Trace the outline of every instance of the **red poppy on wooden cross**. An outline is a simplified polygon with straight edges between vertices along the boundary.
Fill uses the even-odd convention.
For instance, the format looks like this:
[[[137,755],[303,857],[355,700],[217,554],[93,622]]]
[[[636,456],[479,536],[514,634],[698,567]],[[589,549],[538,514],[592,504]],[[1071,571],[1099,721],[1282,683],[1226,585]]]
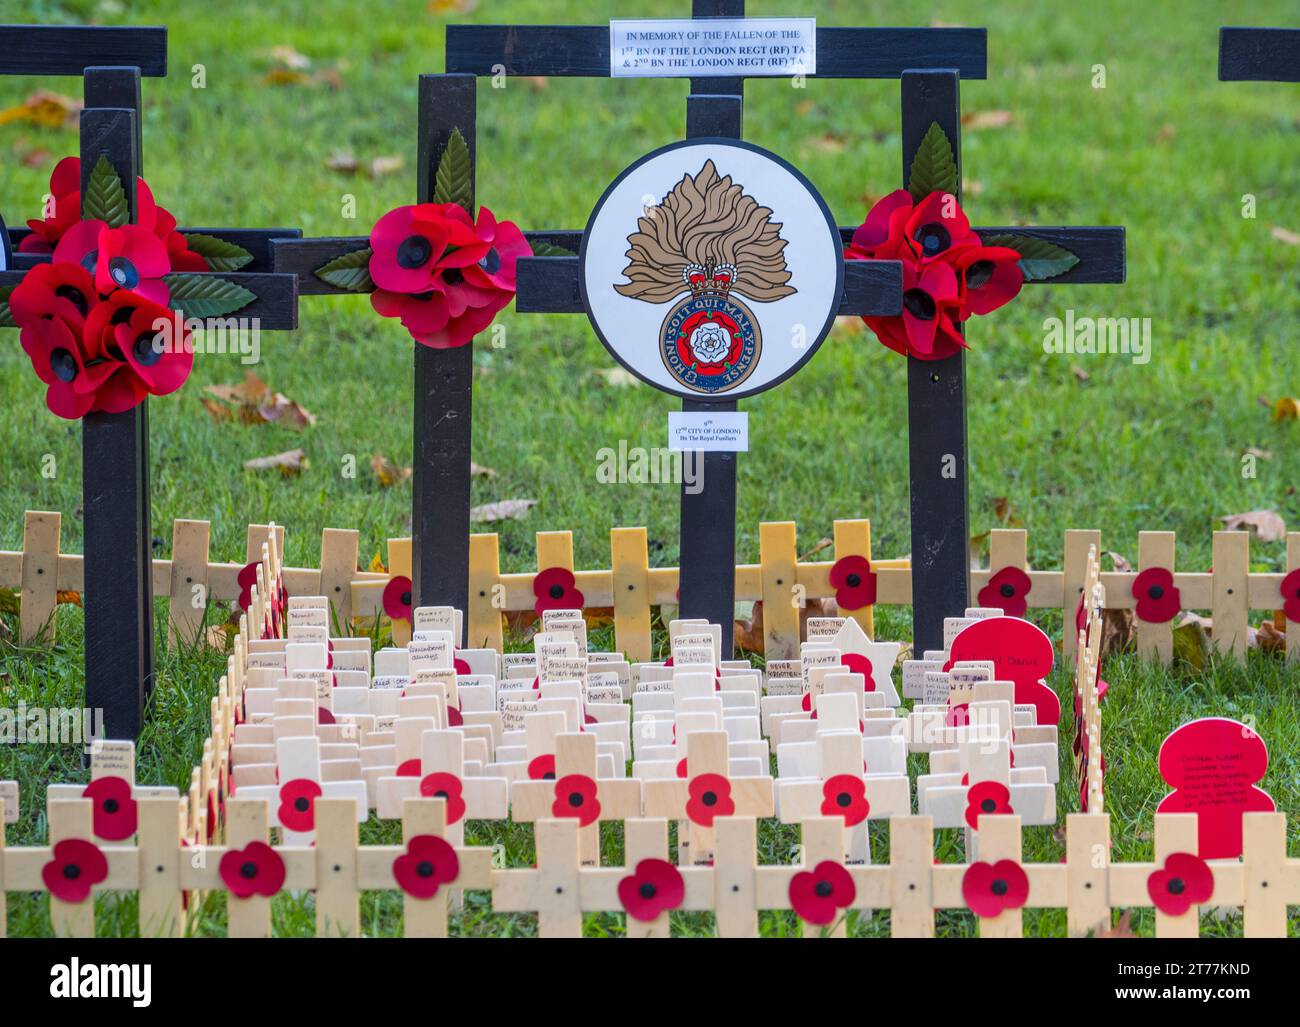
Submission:
[[[686,738],[687,778],[655,779],[644,782],[644,811],[647,816],[672,818],[684,823],[685,832],[679,827],[679,863],[706,864],[714,857],[715,827],[719,820],[734,816],[769,817],[774,813],[773,779],[769,776],[729,776],[728,737],[725,731],[691,731]]]

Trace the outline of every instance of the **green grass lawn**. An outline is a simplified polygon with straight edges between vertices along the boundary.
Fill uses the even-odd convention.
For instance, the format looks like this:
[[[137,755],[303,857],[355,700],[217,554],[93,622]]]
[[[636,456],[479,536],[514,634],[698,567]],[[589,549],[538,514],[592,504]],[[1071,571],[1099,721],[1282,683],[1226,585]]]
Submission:
[[[1028,531],[1032,564],[1059,568],[1065,528],[1101,528],[1104,546],[1134,559],[1139,529],[1177,530],[1181,569],[1207,569],[1216,517],[1268,507],[1300,525],[1300,423],[1273,423],[1258,398],[1300,394],[1297,285],[1300,251],[1285,235],[1300,230],[1300,94],[1293,85],[1217,82],[1217,28],[1222,24],[1294,25],[1294,5],[1277,2],[1042,5],[820,1],[814,5],[749,0],[751,15],[815,13],[822,25],[987,25],[990,79],[963,85],[965,112],[1011,111],[1010,125],[964,130],[965,208],[976,224],[1126,224],[1130,271],[1126,285],[1037,287],[971,327],[969,365],[972,534],[999,526],[997,498]],[[364,235],[380,213],[415,197],[416,75],[442,69],[443,17],[410,0],[363,18],[353,2],[284,3],[61,3],[19,0],[7,20],[168,24],[171,76],[144,81],[145,174],[157,198],[187,225],[298,226],[308,235]],[[203,384],[238,382],[245,369],[231,356],[201,359],[184,391],[151,403],[154,534],[168,538],[173,517],[210,518],[213,560],[242,560],[247,522],[274,519],[288,526],[287,562],[314,564],[323,526],[360,528],[363,559],[409,529],[410,483],[382,490],[365,469],[374,453],[410,465],[411,342],[397,324],[377,319],[365,298],[304,298],[298,333],[263,335],[258,375],[320,417],[309,430],[213,423],[200,405]],[[677,487],[595,484],[599,449],[664,445],[670,399],[644,386],[611,387],[597,373],[612,363],[582,317],[509,314],[504,348],[476,350],[474,459],[499,473],[475,481],[475,503],[523,497],[541,501],[526,520],[501,524],[503,571],[531,569],[535,530],[573,529],[579,566],[607,565],[610,526],[647,525],[653,564],[677,564]],[[845,323],[788,384],[751,401],[751,451],[739,461],[738,558],[756,561],[759,521],[795,519],[806,549],[843,517],[871,517],[878,556],[908,553],[905,365],[854,322]],[[580,228],[606,185],[639,155],[682,136],[686,83],[667,81],[511,81],[501,90],[479,81],[479,200],[525,228]],[[1288,813],[1300,809],[1300,740],[1293,671],[1255,653],[1248,668],[1154,669],[1126,656],[1107,666],[1106,746],[1116,859],[1149,856],[1151,813],[1162,791],[1154,754],[1166,731],[1195,715],[1253,716],[1273,755],[1265,786]],[[746,137],[794,161],[820,190],[841,224],[860,222],[872,200],[901,184],[898,83],[812,81],[802,91],[773,80],[746,88]],[[61,510],[65,551],[81,550],[80,431],[45,412],[41,387],[11,330],[0,335],[0,548],[20,549],[24,509]],[[141,779],[183,785],[206,733],[207,701],[223,659],[213,651],[161,659],[153,722],[142,743]],[[5,704],[81,705],[80,611],[62,606],[54,651],[0,649],[0,693]],[[0,124],[0,209],[11,226],[38,212],[53,162],[77,148],[76,130]],[[1078,315],[1151,318],[1151,360],[1044,354],[1043,321],[1070,309]],[[601,24],[610,17],[685,14],[689,4],[483,0],[461,21]],[[44,839],[44,784],[82,775],[78,754],[47,746],[0,751],[0,776],[22,781],[25,818],[9,836],[18,845]],[[242,470],[244,460],[302,446],[311,464],[297,480]],[[491,915],[471,898],[460,927],[469,934],[532,930],[531,918]],[[302,83],[267,84],[273,46],[288,46],[312,60]],[[326,164],[340,150],[363,163],[400,155],[406,167],[377,179],[340,174]],[[0,108],[45,87],[79,96],[77,80],[0,80]],[[475,841],[505,843],[510,860],[529,862],[529,832],[481,824]],[[393,895],[366,897],[367,931],[394,931],[401,903]],[[10,933],[48,930],[39,902],[12,898]],[[1027,831],[1026,857],[1055,860],[1064,849],[1050,829]],[[106,899],[101,931],[130,932],[132,900]],[[1253,543],[1255,570],[1284,568],[1284,545]],[[309,932],[309,909],[280,899],[283,928]],[[768,858],[784,858],[794,836],[775,828],[763,836]],[[880,635],[907,638],[907,611],[888,611]],[[1063,913],[1027,916],[1030,931],[1063,932]],[[970,933],[970,917],[943,917],[945,933]],[[1240,918],[1209,921],[1206,931],[1240,931]],[[1267,452],[1244,478],[1242,454]],[[372,823],[365,840],[386,839],[392,829]],[[593,921],[592,932],[618,931],[614,918]],[[41,476],[45,455],[55,455],[57,476]],[[362,469],[355,479],[341,473],[350,454]],[[340,217],[348,196],[355,197],[356,219]],[[771,934],[790,930],[789,919],[771,918]],[[880,915],[854,928],[880,934]],[[221,933],[216,910],[199,928]],[[1247,194],[1258,216],[1241,216]]]

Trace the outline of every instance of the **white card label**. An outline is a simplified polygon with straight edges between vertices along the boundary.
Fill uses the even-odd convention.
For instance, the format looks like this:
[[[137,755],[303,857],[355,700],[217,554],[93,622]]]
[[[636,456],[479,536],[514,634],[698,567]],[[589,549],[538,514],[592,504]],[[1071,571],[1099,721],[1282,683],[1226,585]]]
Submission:
[[[669,411],[669,451],[722,452],[748,452],[748,413],[743,411]]]
[[[612,77],[674,77],[785,76],[816,73],[816,20],[811,18],[734,18],[730,19],[616,19],[610,21],[610,71]]]

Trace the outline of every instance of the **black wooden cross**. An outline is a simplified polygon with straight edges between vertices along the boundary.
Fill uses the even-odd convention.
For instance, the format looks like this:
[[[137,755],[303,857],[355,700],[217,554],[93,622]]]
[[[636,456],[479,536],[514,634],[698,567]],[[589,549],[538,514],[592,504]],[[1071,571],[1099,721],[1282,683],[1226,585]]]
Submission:
[[[91,413],[83,420],[84,581],[86,706],[102,710],[107,738],[136,738],[142,725],[144,702],[153,684],[152,556],[149,489],[148,402],[121,414]],[[79,123],[83,197],[91,171],[102,155],[112,165],[125,191],[132,223],[136,220],[136,181],[141,172],[140,77],[166,75],[167,36],[165,28],[0,26],[0,74],[84,76],[84,106]],[[269,274],[271,238],[298,234],[296,230],[181,229],[182,234],[205,233],[240,245],[254,256],[244,272],[211,274],[249,291],[257,298],[230,316],[257,320],[261,330],[294,329],[297,322],[297,282],[293,276]],[[50,257],[15,253],[15,270],[0,272],[0,288],[18,285],[26,271]],[[15,251],[27,229],[10,229]]]
[[[1221,27],[1220,32],[1219,63],[1219,80],[1224,81],[1265,81],[1300,82],[1300,29]]]
[[[941,647],[943,618],[963,611],[969,595],[969,552],[964,361],[960,354],[939,362],[909,361],[909,388],[914,634],[917,649]],[[435,352],[416,345],[415,460],[413,479],[414,580],[416,601],[464,607],[467,598],[471,347]],[[605,26],[450,26],[447,31],[447,74],[420,78],[420,200],[431,197],[432,176],[452,128],[460,128],[475,156],[475,79],[503,73],[509,76],[610,77],[609,29]],[[930,124],[938,122],[952,142],[960,168],[958,78],[985,78],[987,33],[982,29],[818,28],[816,78],[901,78],[904,174]],[[722,624],[725,650],[729,652],[734,610],[735,453],[706,453],[702,492],[681,495],[681,614]],[[1125,231],[1121,228],[999,228],[977,229],[983,237],[1014,233],[1056,242],[1077,255],[1080,262],[1052,283],[1123,282]],[[582,313],[578,258],[546,256],[519,261],[516,310],[534,313]],[[741,137],[743,78],[693,79],[687,102],[687,137]],[[895,315],[901,310],[901,275],[897,262],[848,261],[841,315]],[[321,281],[314,272],[330,260],[368,246],[364,237],[280,241],[273,245],[275,270],[299,274],[301,294],[339,294],[349,291]],[[743,17],[743,0],[693,0],[693,17]],[[579,251],[581,231],[527,231],[529,241]],[[712,402],[707,409],[727,410],[735,405]],[[847,244],[855,228],[843,227],[840,234]]]

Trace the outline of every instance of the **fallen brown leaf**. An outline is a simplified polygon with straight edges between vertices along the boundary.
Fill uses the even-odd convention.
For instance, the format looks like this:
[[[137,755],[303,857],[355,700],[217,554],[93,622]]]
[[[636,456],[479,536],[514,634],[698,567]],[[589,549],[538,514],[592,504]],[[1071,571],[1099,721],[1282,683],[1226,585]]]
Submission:
[[[1089,372],[1076,364],[1071,364],[1071,371],[1078,381],[1083,382],[1087,382],[1090,378]]]
[[[277,423],[296,430],[315,425],[317,417],[300,404],[277,392],[271,392],[267,384],[251,371],[246,371],[244,381],[234,385],[207,385],[203,391],[216,399],[200,398],[202,405],[216,423],[235,418],[244,424]]]
[[[1277,225],[1271,227],[1270,233],[1273,238],[1291,246],[1300,246],[1300,234]]]
[[[247,470],[256,470],[277,469],[285,477],[295,476],[309,465],[304,450],[300,449],[295,449],[274,455],[246,460],[243,466]]]
[[[293,46],[286,44],[280,44],[270,48],[266,53],[273,61],[287,68],[298,70],[305,70],[311,67],[311,59],[299,52]]]
[[[387,573],[387,568],[380,553],[376,552],[371,560],[367,570],[378,573]]]
[[[1270,621],[1264,621],[1259,626],[1255,633],[1256,646],[1263,651],[1272,652],[1286,652],[1287,638],[1284,626],[1281,630]]]
[[[404,159],[401,155],[379,156],[372,159],[368,167],[368,173],[371,178],[379,178],[396,172],[404,168]]]
[[[1300,419],[1300,399],[1289,397],[1281,397],[1272,404],[1272,420],[1277,422]]]
[[[805,562],[810,561],[812,557],[834,545],[832,538],[823,537],[809,550],[805,553],[801,555],[798,559]]]
[[[1256,536],[1260,541],[1267,542],[1278,541],[1285,538],[1287,534],[1285,520],[1274,510],[1257,510],[1244,513],[1228,515],[1221,518],[1225,530],[1236,530],[1242,528],[1253,529]]]
[[[43,127],[56,128],[76,121],[82,108],[82,103],[64,95],[41,89],[30,94],[22,103],[0,111],[0,124],[15,122],[25,122]]]
[[[1112,551],[1107,551],[1106,555],[1110,556],[1112,563],[1112,568],[1115,572],[1124,573],[1130,573],[1134,570],[1130,561],[1120,553]]]
[[[475,522],[486,523],[509,519],[523,519],[532,507],[537,505],[538,501],[534,499],[510,499],[473,507],[470,512],[470,520]]]
[[[374,454],[371,459],[370,466],[381,488],[388,488],[400,482],[408,479],[412,473],[412,467],[402,467],[394,463],[381,454]]]
[[[1246,448],[1245,454],[1253,456],[1259,459],[1267,460],[1271,460],[1273,456],[1272,451],[1261,449],[1257,447],[1251,446]]]
[[[1135,638],[1134,613],[1132,609],[1117,609],[1109,608],[1102,611],[1102,630],[1100,648],[1100,654],[1102,658],[1128,650],[1133,645]]]
[[[82,600],[80,592],[75,590],[60,590],[56,592],[56,602],[60,605],[74,605],[80,607],[82,606]]]
[[[981,195],[985,189],[982,180],[963,177],[962,184],[963,195],[969,197],[973,197]]]
[[[639,385],[639,379],[630,372],[621,367],[605,367],[595,369],[592,373],[606,385],[613,387],[625,387]]]
[[[1158,144],[1165,144],[1173,141],[1177,133],[1176,125],[1166,122],[1158,130],[1155,135],[1154,141]]]
[[[428,7],[429,11],[434,14],[465,13],[471,12],[475,6],[475,0],[429,0]]]
[[[470,466],[470,472],[471,476],[494,477],[497,475],[497,471],[493,468],[477,464],[471,461]]]
[[[355,174],[359,167],[357,159],[351,150],[335,150],[326,159],[325,164],[328,169],[343,174]]]
[[[1209,637],[1212,627],[1211,621],[1193,613],[1184,613],[1180,622],[1172,631],[1173,651],[1175,659],[1183,661],[1199,671],[1204,669],[1210,648]]]
[[[1093,937],[1102,938],[1133,938],[1137,937],[1131,926],[1131,910],[1125,909],[1121,914],[1117,923],[1110,927],[1097,932]]]

